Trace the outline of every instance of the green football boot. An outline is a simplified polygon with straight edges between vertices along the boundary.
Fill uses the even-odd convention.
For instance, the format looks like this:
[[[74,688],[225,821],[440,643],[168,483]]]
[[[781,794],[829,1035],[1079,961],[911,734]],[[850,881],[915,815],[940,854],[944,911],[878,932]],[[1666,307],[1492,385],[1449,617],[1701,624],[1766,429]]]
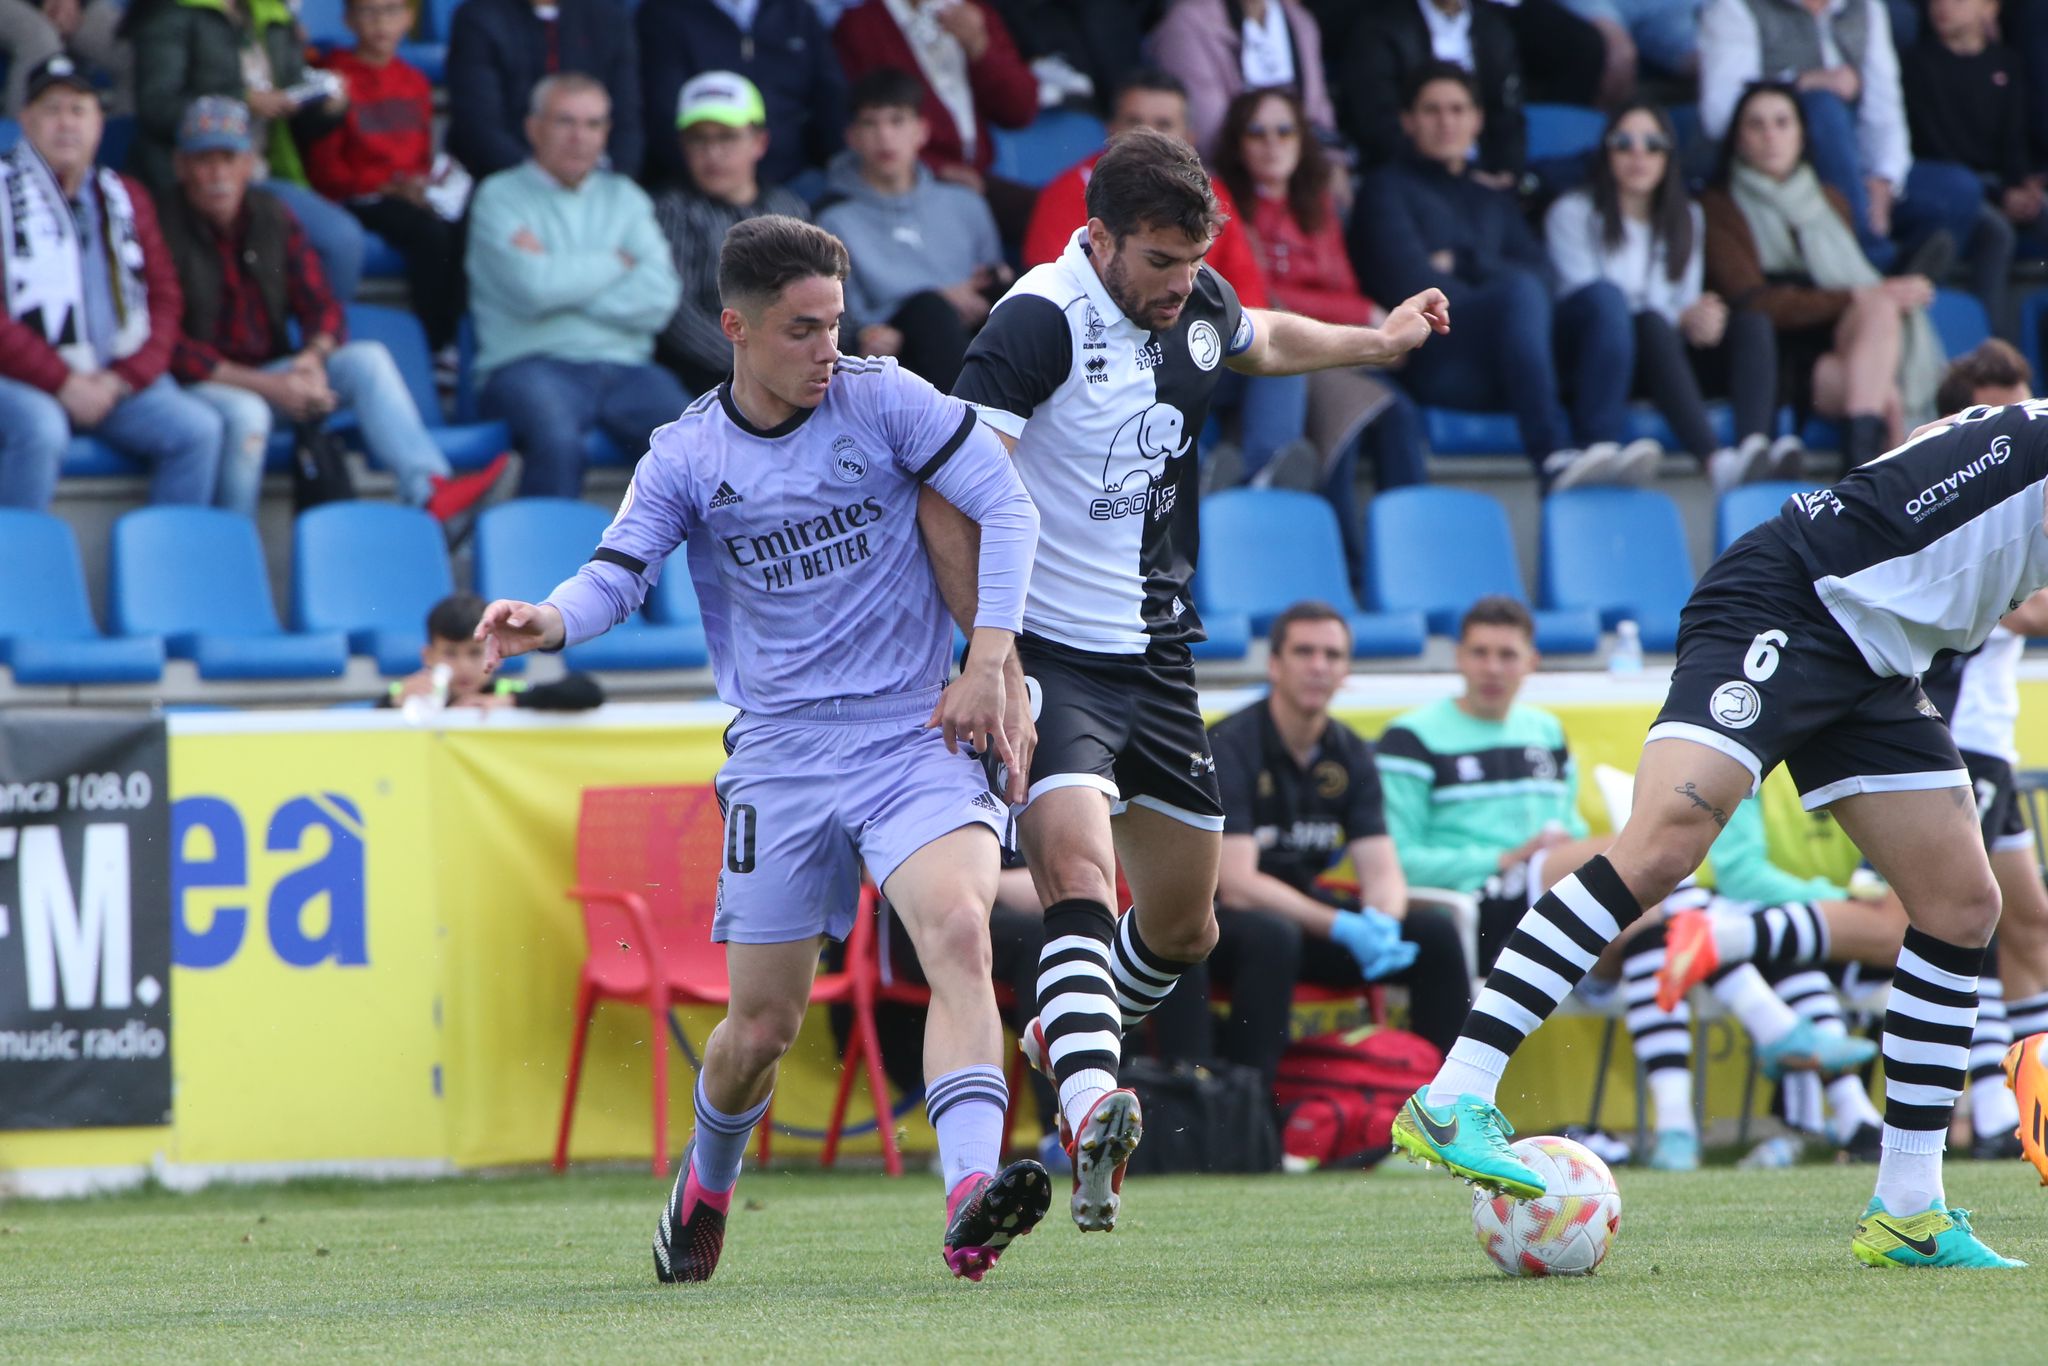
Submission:
[[[1470,1093],[1460,1095],[1454,1104],[1436,1113],[1425,1103],[1426,1087],[1418,1090],[1403,1106],[1392,1124],[1392,1141],[1407,1157],[1424,1165],[1442,1164],[1453,1174],[1481,1188],[1517,1199],[1532,1199],[1546,1194],[1546,1183],[1511,1151],[1507,1139],[1515,1130],[1494,1104]]]
[[[1956,1267],[1982,1269],[2025,1268],[2025,1262],[2000,1256],[1978,1239],[1971,1228],[1969,1210],[1947,1210],[1939,1202],[1923,1213],[1900,1219],[1889,1214],[1880,1200],[1873,1197],[1852,1237],[1852,1252],[1858,1260],[1872,1267]]]

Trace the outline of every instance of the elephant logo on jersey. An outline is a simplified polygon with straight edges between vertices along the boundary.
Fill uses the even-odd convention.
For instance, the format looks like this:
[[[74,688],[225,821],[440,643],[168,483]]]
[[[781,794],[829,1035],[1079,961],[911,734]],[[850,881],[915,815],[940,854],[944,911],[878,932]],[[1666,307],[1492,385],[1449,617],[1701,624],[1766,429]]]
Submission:
[[[1156,403],[1125,422],[1113,438],[1103,477],[1103,491],[1114,494],[1124,491],[1128,481],[1142,473],[1154,487],[1159,483],[1167,462],[1184,456],[1192,445],[1192,439],[1183,439],[1185,420],[1179,409],[1168,403]]]

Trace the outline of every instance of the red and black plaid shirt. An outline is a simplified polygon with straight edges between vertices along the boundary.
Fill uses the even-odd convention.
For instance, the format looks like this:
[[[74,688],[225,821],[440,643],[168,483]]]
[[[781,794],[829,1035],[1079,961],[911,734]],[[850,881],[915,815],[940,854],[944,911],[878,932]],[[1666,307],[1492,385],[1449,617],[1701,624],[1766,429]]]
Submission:
[[[245,268],[243,247],[247,232],[248,216],[246,210],[229,234],[212,234],[222,269],[222,296],[216,333],[211,338],[194,338],[181,333],[172,357],[171,372],[178,381],[189,384],[209,379],[224,361],[258,368],[290,354],[289,337],[274,334],[258,283]],[[339,342],[345,339],[344,313],[326,282],[321,264],[298,222],[293,218],[287,225],[286,266],[287,309],[305,339],[324,334]]]

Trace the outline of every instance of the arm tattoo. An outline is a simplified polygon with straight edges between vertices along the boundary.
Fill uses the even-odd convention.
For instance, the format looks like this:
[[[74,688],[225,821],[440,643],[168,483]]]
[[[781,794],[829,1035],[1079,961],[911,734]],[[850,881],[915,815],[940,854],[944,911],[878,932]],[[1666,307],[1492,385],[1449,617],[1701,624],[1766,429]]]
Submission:
[[[1694,782],[1688,781],[1673,789],[1678,795],[1686,797],[1694,807],[1708,814],[1718,827],[1725,828],[1728,820],[1728,814],[1723,809],[1708,802],[1698,791]]]

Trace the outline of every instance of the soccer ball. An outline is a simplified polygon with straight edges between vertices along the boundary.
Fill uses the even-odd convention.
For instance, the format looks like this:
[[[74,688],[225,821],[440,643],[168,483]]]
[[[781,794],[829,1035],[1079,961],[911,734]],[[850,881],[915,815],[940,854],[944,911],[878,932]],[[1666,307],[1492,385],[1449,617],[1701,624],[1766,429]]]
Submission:
[[[1509,1196],[1475,1192],[1473,1219],[1480,1247],[1502,1272],[1512,1277],[1590,1276],[1607,1256],[1620,1224],[1621,1198],[1614,1178],[1606,1164],[1585,1146],[1564,1137],[1536,1136],[1514,1142],[1511,1151],[1546,1181],[1547,1194],[1534,1200],[1518,1201]]]

